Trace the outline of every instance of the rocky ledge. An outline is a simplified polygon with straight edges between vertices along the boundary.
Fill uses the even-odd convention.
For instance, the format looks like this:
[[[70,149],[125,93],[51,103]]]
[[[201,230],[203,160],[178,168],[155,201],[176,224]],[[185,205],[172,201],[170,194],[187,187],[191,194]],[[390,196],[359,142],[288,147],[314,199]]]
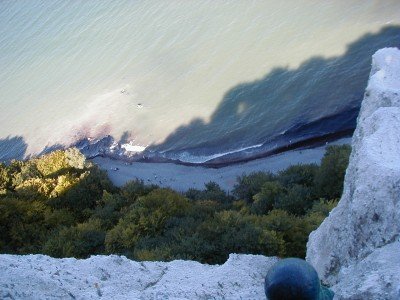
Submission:
[[[374,54],[369,82],[367,87],[352,142],[352,152],[345,178],[343,195],[338,205],[316,231],[311,233],[307,247],[307,259],[318,271],[320,278],[336,292],[338,299],[400,299],[400,154],[400,51],[396,48],[385,48]]]

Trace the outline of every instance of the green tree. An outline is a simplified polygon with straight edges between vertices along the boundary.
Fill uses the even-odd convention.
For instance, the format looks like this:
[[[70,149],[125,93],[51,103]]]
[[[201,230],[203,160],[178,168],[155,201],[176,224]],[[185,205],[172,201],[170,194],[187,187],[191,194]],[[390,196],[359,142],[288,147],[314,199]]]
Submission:
[[[144,237],[162,235],[165,229],[165,225],[170,218],[175,217],[184,216],[189,207],[189,201],[181,195],[168,189],[156,189],[146,196],[140,197],[134,204],[129,212],[120,220],[116,226],[107,233],[106,240],[106,248],[109,253],[122,253],[133,257],[135,246],[140,239]]]
[[[262,187],[260,192],[253,197],[254,201],[252,204],[252,212],[259,214],[264,214],[271,210],[275,207],[278,200],[284,193],[285,195],[285,190],[283,186],[277,181],[269,181],[264,183]]]
[[[279,172],[277,176],[277,180],[285,187],[289,187],[296,184],[308,187],[313,187],[314,183],[315,176],[318,169],[318,166],[314,164],[300,164],[291,166],[284,170]]]
[[[239,199],[242,199],[249,203],[253,201],[253,196],[260,192],[264,183],[268,181],[275,181],[275,176],[271,173],[259,172],[255,172],[248,175],[242,175],[237,178],[237,184],[234,185],[233,191],[233,195]]]
[[[211,181],[205,184],[205,190],[199,190],[191,188],[185,194],[186,197],[193,200],[212,200],[217,201],[221,203],[229,203],[233,201],[232,197],[227,195],[227,193],[223,190],[221,188],[217,183]]]
[[[311,193],[310,189],[304,186],[298,184],[294,184],[294,185],[287,189],[285,194],[281,194],[275,204],[274,208],[282,209],[292,214],[298,215],[302,215],[312,206],[312,202]]]
[[[93,219],[87,222],[79,224],[73,227],[63,228],[52,236],[43,246],[43,253],[55,257],[69,257],[86,258],[91,255],[104,253],[104,247],[105,233],[101,228],[101,220]]]
[[[83,169],[86,167],[90,167],[90,164],[86,162],[86,158],[85,157],[77,148],[73,147],[72,148],[68,148],[64,153],[65,153],[65,157],[67,162],[70,167],[77,169]]]
[[[0,199],[0,237],[2,248],[0,251],[3,253],[15,253],[20,254],[35,253],[39,252],[41,243],[43,243],[46,237],[48,232],[45,221],[45,214],[48,209],[42,202],[36,201],[24,201],[9,197]]]
[[[4,164],[0,163],[0,195],[5,194],[7,189],[11,188],[10,187],[11,181],[11,176],[10,176],[7,168]]]
[[[329,146],[326,148],[326,152],[321,162],[321,165],[315,176],[315,183],[316,193],[319,198],[333,199],[338,198],[342,195],[344,176],[348,165],[351,148],[349,145],[341,145],[339,146]]]
[[[68,208],[75,213],[80,222],[88,217],[88,213],[95,208],[98,201],[102,198],[104,190],[112,192],[117,191],[107,176],[106,172],[94,166],[86,170],[83,174],[79,175],[77,182],[74,184],[61,195],[59,197],[52,199],[49,203],[54,209]]]
[[[120,194],[131,203],[135,202],[140,196],[144,196],[148,194],[157,188],[157,186],[153,185],[145,185],[143,181],[143,180],[136,179],[128,182],[123,186],[121,188]]]
[[[214,218],[206,220],[198,229],[198,236],[206,242],[208,252],[203,254],[202,261],[210,263],[220,263],[225,261],[230,253],[257,253],[267,255],[271,255],[282,254],[284,250],[284,244],[282,239],[274,232],[257,225],[252,218],[246,217],[239,213],[234,211],[222,211],[215,214]]]
[[[42,156],[36,160],[36,164],[37,168],[42,175],[45,176],[49,176],[60,172],[65,170],[66,169],[70,168],[67,157],[66,156],[65,151],[60,150],[56,150],[56,151],[50,153]]]

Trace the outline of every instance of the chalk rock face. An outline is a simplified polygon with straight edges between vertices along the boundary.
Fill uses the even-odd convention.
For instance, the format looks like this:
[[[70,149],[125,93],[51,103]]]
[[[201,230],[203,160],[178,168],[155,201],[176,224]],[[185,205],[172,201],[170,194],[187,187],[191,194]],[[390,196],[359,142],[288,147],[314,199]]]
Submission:
[[[80,260],[72,258],[56,259],[43,255],[0,255],[0,299],[265,299],[264,286],[264,278],[270,267],[279,260],[274,257],[267,257],[259,255],[243,255],[231,254],[224,265],[206,265],[193,261],[186,261],[178,260],[170,262],[138,262],[130,260],[122,256],[93,256],[88,259]]]
[[[338,299],[400,299],[400,140],[400,51],[396,48],[386,48],[374,53],[371,74],[362,104],[356,130],[352,142],[352,151],[348,168],[346,172],[343,195],[338,205],[316,231],[311,233],[307,247],[307,259],[316,269],[323,281],[331,286],[336,293]]]

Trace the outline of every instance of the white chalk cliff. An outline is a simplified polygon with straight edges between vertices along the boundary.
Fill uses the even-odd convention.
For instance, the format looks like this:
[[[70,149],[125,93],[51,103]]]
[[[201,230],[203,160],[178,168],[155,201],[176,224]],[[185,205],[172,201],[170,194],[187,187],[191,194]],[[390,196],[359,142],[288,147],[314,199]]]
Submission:
[[[25,256],[11,255],[0,255],[0,299],[146,299],[265,299],[263,284],[266,271],[279,259],[260,255],[239,255],[231,254],[224,265],[205,265],[194,261],[150,262],[136,262],[120,256],[93,256],[88,259],[80,260],[72,258],[56,259],[42,255],[29,255]]]
[[[337,299],[400,299],[400,154],[400,51],[394,47],[377,51],[373,57],[371,74],[359,115],[357,127],[352,139],[352,151],[345,178],[343,195],[339,203],[317,230],[311,233],[307,247],[307,259],[317,270],[323,281],[332,286],[337,295]]]
[[[400,79],[400,51],[394,48],[379,50],[373,57],[372,69],[352,143],[353,148],[345,179],[343,196],[338,205],[318,229],[311,234],[308,244],[307,259],[314,266],[325,283],[329,284],[336,293],[336,299],[400,299]],[[212,299],[265,299],[263,281],[268,270],[278,259],[259,255],[240,255],[232,254],[224,265],[210,266],[191,261],[155,262],[136,262],[120,256],[93,256],[85,261],[71,258],[57,259],[42,255],[0,255],[0,299]]]

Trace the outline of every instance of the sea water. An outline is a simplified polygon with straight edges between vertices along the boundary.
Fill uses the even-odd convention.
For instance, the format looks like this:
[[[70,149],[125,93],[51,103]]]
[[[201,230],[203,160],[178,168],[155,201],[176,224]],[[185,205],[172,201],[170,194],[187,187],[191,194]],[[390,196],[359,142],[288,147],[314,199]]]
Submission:
[[[312,137],[346,131],[353,128],[368,76],[371,54],[380,47],[399,45],[400,0],[272,1],[177,1],[64,1],[5,0],[0,3],[0,158],[22,157],[60,146],[68,146],[84,138],[99,138],[108,135],[125,142],[125,150],[180,160],[201,162],[241,150],[249,155],[254,150],[264,151]]]

